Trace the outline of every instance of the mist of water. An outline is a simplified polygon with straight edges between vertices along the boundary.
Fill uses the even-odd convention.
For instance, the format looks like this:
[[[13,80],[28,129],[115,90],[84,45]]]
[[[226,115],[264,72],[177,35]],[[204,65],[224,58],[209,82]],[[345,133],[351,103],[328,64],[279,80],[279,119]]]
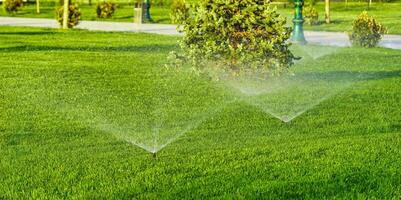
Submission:
[[[330,56],[340,52],[343,48],[337,47],[317,46],[313,45],[299,46],[292,46],[295,56],[299,58],[291,69],[289,73],[278,77],[260,78],[259,74],[248,74],[237,77],[222,76],[220,80],[225,86],[229,90],[242,101],[254,106],[284,122],[289,122],[304,113],[318,105],[325,100],[345,90],[358,80],[358,73],[347,72],[347,66],[342,65],[341,62],[330,60]]]

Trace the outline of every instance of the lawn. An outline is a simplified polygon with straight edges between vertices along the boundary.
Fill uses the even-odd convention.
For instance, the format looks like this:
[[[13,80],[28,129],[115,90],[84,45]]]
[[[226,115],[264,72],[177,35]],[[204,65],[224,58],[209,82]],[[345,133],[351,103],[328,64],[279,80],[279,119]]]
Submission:
[[[331,5],[331,12],[332,24],[324,24],[324,3],[320,2],[316,6],[319,16],[320,25],[312,26],[305,25],[305,30],[326,31],[350,31],[352,28],[352,22],[363,10],[368,10],[369,14],[373,15],[378,21],[383,23],[388,29],[388,34],[401,34],[401,11],[401,3],[373,3],[371,7],[367,9],[367,4],[364,2],[351,2],[346,5],[344,2],[333,2]],[[133,5],[123,2],[119,3],[119,8],[117,8],[115,15],[112,19],[98,19],[96,16],[96,3],[93,3],[91,7],[85,2],[81,2],[80,5],[83,20],[117,21],[124,22],[133,22]],[[55,10],[59,5],[53,2],[43,1],[42,4],[42,11],[40,14],[36,14],[36,6],[32,3],[26,5],[15,17],[28,17],[51,18],[55,18]],[[153,5],[151,12],[155,23],[160,23],[167,24],[171,23],[170,16],[170,11],[169,0],[162,5]],[[289,25],[292,25],[293,11],[293,7],[290,5],[285,8],[278,4],[278,12],[287,17]],[[0,16],[9,16],[4,10],[0,10]]]
[[[288,123],[284,123],[254,106],[241,102],[230,103],[159,151],[155,160],[149,152],[124,140],[113,132],[113,128],[101,127],[101,116],[111,115],[112,123],[123,125],[131,121],[142,122],[139,116],[154,108],[155,100],[166,101],[159,95],[174,94],[176,99],[187,98],[181,93],[182,85],[191,90],[186,92],[200,95],[193,105],[214,104],[216,95],[225,96],[225,91],[203,78],[179,76],[177,82],[164,82],[159,89],[152,87],[164,73],[165,56],[169,51],[178,50],[177,37],[146,34],[91,32],[78,30],[62,31],[48,29],[0,27],[0,199],[21,198],[43,199],[64,198],[160,199],[251,198],[315,199],[332,198],[401,198],[401,51],[380,48],[367,49],[355,48],[344,48],[339,52],[321,57],[327,65],[320,67],[330,73],[331,64],[340,63],[343,67],[369,76],[312,108]],[[186,116],[187,110],[173,110],[173,117]]]

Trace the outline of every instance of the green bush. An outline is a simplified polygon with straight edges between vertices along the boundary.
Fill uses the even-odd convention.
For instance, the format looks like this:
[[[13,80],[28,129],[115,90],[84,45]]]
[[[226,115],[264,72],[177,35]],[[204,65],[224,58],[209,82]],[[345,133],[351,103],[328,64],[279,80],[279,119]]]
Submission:
[[[73,4],[69,6],[69,15],[68,24],[68,28],[72,28],[77,25],[78,25],[81,18],[81,13],[79,8],[78,5]],[[65,8],[61,7],[56,10],[56,17],[61,27],[63,24],[63,15],[64,9]]]
[[[382,38],[382,35],[387,32],[386,28],[378,22],[365,11],[357,17],[357,18],[353,23],[353,29],[349,36],[351,43],[356,46],[367,47],[376,47]]]
[[[263,0],[204,0],[189,9],[188,17],[181,17],[179,30],[185,33],[180,43],[180,45],[183,51],[183,55],[176,55],[170,57],[181,57],[201,70],[212,63],[220,69],[229,70],[235,74],[241,72],[256,71],[260,74],[271,75],[286,72],[293,63],[294,57],[289,48],[288,38],[289,40],[292,28],[286,27],[286,19],[278,14],[274,8],[269,6],[269,1]]]
[[[171,11],[170,16],[173,23],[179,23],[187,18],[188,18],[189,8],[188,4],[184,1],[186,0],[173,0],[171,6]]]
[[[98,3],[97,6],[96,11],[98,19],[99,18],[111,18],[113,15],[117,7],[117,4],[110,2],[100,2],[102,3]]]
[[[23,1],[21,0],[5,0],[3,3],[3,7],[7,13],[14,14],[16,14],[18,11],[23,5]]]
[[[318,22],[319,16],[319,15],[315,7],[308,5],[310,6],[305,6],[303,9],[303,14],[305,23],[308,25],[317,25],[319,21]]]

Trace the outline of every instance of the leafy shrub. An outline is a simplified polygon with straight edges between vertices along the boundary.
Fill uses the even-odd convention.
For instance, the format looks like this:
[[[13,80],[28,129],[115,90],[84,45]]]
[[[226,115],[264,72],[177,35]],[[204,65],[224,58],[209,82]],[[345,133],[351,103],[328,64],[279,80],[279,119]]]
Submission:
[[[111,18],[113,15],[117,7],[118,6],[114,3],[110,2],[100,2],[102,3],[98,3],[97,6],[96,11],[98,19],[99,18]]]
[[[3,2],[3,6],[5,10],[5,11],[11,14],[16,14],[18,11],[23,5],[23,1],[21,0],[6,0]]]
[[[365,11],[364,10],[357,18],[353,23],[353,31],[349,35],[350,40],[352,44],[356,46],[367,47],[376,47],[382,38],[382,35],[387,32],[386,28],[378,22]]]
[[[309,25],[317,25],[318,23],[319,15],[315,7],[311,6],[305,6],[303,10],[303,14],[305,23]]]
[[[71,4],[73,5],[69,5],[69,15],[68,24],[68,28],[72,28],[77,25],[78,25],[81,18],[81,13],[79,9],[78,5]],[[56,14],[57,20],[62,27],[63,24],[63,15],[64,9],[65,8],[61,7],[60,8],[56,10]]]
[[[170,16],[173,23],[180,23],[180,21],[184,21],[188,16],[189,11],[189,7],[185,1],[186,0],[173,0],[172,4],[171,5],[171,11]]]
[[[220,69],[228,70],[236,74],[243,72],[258,71],[259,74],[270,75],[286,72],[293,63],[294,57],[290,50],[287,42],[290,37],[291,32],[291,28],[285,27],[286,19],[278,14],[275,9],[269,6],[269,1],[263,0],[204,0],[189,9],[187,16],[182,16],[178,18],[181,25],[178,30],[185,33],[180,43],[180,45],[183,51],[183,55],[175,55],[170,57],[181,58],[197,67],[199,71],[212,63]]]

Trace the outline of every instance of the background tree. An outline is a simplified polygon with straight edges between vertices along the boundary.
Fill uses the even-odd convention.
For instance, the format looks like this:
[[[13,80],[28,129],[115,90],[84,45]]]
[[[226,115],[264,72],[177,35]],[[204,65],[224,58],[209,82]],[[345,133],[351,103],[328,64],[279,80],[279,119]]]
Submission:
[[[64,0],[63,11],[63,20],[62,25],[63,29],[68,29],[68,25],[69,11],[69,0]]]
[[[40,12],[40,0],[36,0],[36,13],[39,14]]]
[[[72,28],[79,24],[79,22],[81,19],[81,12],[77,4],[73,4],[68,0],[64,0],[68,2],[63,2],[63,6],[62,6],[56,10],[56,18],[60,25],[63,29]],[[68,6],[67,9],[69,10],[65,11],[65,8],[66,4]]]
[[[326,23],[330,23],[331,22],[330,15],[330,0],[325,0],[325,19]]]

